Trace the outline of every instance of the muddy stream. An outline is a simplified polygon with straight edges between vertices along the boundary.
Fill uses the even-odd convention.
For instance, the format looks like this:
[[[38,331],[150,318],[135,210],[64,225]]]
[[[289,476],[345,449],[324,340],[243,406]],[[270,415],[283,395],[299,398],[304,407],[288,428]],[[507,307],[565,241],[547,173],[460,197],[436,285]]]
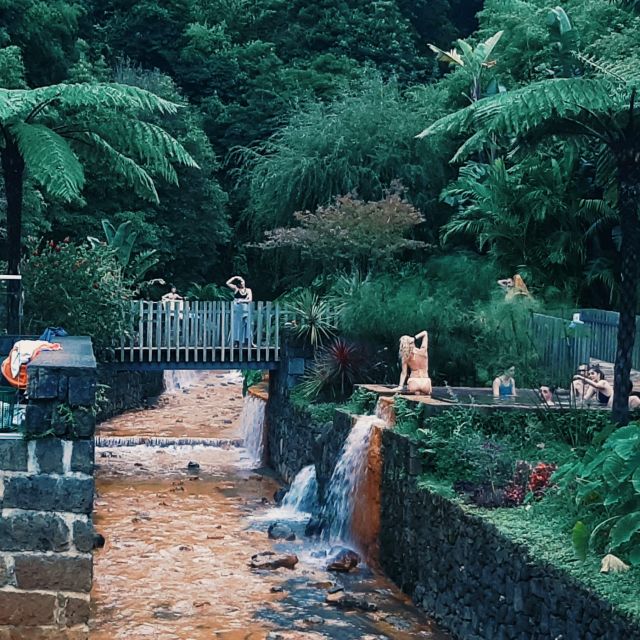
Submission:
[[[272,500],[279,483],[265,470],[255,471],[248,453],[238,445],[242,435],[240,420],[243,405],[241,379],[235,373],[196,373],[190,387],[163,394],[153,408],[131,412],[100,425],[97,453],[95,526],[105,539],[104,547],[95,551],[90,640],[268,640],[319,639],[355,640],[427,638],[443,640],[449,637],[438,630],[387,579],[362,563],[348,575],[326,572],[328,545],[303,538],[304,520],[289,522],[298,538],[290,542],[270,541],[266,531],[271,522],[283,520]],[[300,560],[294,569],[260,570],[249,568],[249,559],[256,553],[271,550],[296,554]],[[328,593],[336,584],[376,605],[377,611],[344,611],[324,602]],[[174,440],[193,440],[199,444],[169,445]],[[126,445],[147,437],[147,444]]]

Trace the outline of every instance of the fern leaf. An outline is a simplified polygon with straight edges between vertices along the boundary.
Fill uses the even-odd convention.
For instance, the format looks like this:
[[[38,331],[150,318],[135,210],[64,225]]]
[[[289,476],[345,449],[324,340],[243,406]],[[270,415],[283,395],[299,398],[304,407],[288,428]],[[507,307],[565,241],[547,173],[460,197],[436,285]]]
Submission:
[[[39,103],[45,103],[50,101],[57,106],[70,109],[90,109],[100,107],[106,107],[118,111],[129,111],[134,110],[141,113],[175,114],[180,106],[164,99],[148,91],[133,86],[114,83],[89,83],[67,84],[62,83],[36,89],[31,92]]]
[[[66,140],[44,125],[20,122],[12,125],[8,128],[11,135],[15,138],[17,145],[32,178],[41,185],[53,196],[69,201],[79,196],[84,184],[84,172],[81,164]]]
[[[85,133],[77,136],[76,140],[82,144],[76,146],[77,151],[97,163],[104,165],[115,172],[124,179],[133,187],[136,194],[155,203],[159,202],[158,194],[153,181],[147,171],[133,160],[114,148],[105,140],[95,133]]]

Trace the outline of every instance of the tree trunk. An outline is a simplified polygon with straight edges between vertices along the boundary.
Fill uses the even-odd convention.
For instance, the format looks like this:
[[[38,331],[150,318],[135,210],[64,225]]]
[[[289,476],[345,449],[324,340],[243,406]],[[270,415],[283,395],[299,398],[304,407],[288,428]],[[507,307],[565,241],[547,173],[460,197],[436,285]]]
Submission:
[[[619,205],[621,230],[619,304],[619,318],[616,359],[614,370],[614,394],[612,418],[617,424],[626,425],[629,419],[628,399],[632,388],[630,376],[633,348],[635,343],[638,281],[640,252],[640,220],[638,216],[638,204],[640,200],[640,169],[635,152],[619,164]]]
[[[4,179],[7,204],[7,252],[8,274],[15,275],[20,273],[22,215],[23,199],[24,162],[14,141],[6,137],[6,145],[1,154],[1,160]],[[9,280],[7,284],[7,333],[17,335],[20,330],[20,306],[21,286],[19,280]]]

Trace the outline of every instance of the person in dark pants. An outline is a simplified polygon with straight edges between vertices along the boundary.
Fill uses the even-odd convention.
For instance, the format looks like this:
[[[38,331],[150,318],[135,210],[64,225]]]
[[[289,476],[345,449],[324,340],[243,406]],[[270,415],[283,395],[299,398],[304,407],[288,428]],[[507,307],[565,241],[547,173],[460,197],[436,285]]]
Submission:
[[[234,317],[233,324],[234,348],[243,345],[248,345],[249,341],[248,321],[249,309],[249,304],[253,299],[252,290],[246,286],[244,279],[239,276],[233,276],[225,283],[234,293]]]

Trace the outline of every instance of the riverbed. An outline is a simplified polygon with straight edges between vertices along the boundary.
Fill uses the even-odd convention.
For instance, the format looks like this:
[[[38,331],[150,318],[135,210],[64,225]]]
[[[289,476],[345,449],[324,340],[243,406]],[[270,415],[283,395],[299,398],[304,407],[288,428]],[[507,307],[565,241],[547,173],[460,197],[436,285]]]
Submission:
[[[304,522],[289,522],[298,539],[286,543],[269,540],[266,531],[271,522],[282,519],[272,499],[279,484],[268,470],[254,470],[251,457],[238,443],[242,436],[241,416],[243,404],[241,379],[234,373],[209,373],[197,375],[143,410],[128,413],[101,425],[97,433],[102,442],[119,445],[97,447],[95,526],[105,540],[104,548],[95,551],[90,640],[265,640],[321,639],[354,640],[429,638],[440,640],[447,638],[384,577],[362,564],[346,575],[326,571],[328,546],[303,538]],[[265,551],[296,554],[300,560],[294,569],[258,570],[249,567],[250,556]],[[372,611],[345,611],[325,602],[329,591],[342,588],[369,604]],[[144,436],[150,444],[125,445]],[[172,441],[192,440],[198,444],[171,445]]]

